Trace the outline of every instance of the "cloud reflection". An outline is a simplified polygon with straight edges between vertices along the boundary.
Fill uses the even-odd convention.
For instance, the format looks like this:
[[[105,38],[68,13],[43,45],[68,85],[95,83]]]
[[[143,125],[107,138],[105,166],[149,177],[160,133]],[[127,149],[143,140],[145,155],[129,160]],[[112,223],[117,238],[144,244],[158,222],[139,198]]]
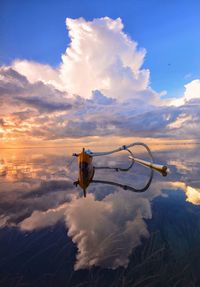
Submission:
[[[168,182],[169,188],[179,188],[185,192],[186,197],[186,201],[187,201],[195,205],[200,205],[200,188],[193,187],[189,185],[188,185],[184,182],[170,182],[169,184]]]
[[[192,186],[187,186],[186,191],[187,201],[192,203],[196,205],[200,205],[200,190],[199,188],[197,189],[190,187]]]
[[[127,266],[129,261],[128,258],[133,248],[137,246],[141,243],[141,239],[149,235],[144,219],[150,219],[152,215],[149,201],[141,197],[134,196],[131,192],[123,191],[119,191],[106,197],[101,201],[95,200],[94,195],[90,194],[86,199],[80,198],[71,202],[66,210],[65,218],[68,228],[68,234],[77,245],[78,249],[77,260],[75,265],[75,269],[88,268],[94,265],[109,268],[116,268],[120,266]]]
[[[150,236],[148,221],[152,219],[152,211],[151,204],[156,197],[163,196],[168,197],[166,190],[173,191],[179,189],[186,193],[186,200],[194,204],[200,204],[198,181],[194,184],[190,179],[199,177],[199,153],[191,148],[187,153],[183,150],[168,151],[157,153],[157,160],[162,158],[163,163],[170,164],[171,172],[167,178],[155,177],[152,185],[148,191],[142,194],[137,194],[117,188],[96,184],[89,187],[87,199],[82,198],[79,190],[73,188],[72,183],[77,176],[76,163],[67,168],[66,163],[69,159],[65,150],[59,151],[55,150],[47,152],[35,151],[36,152],[25,151],[21,155],[14,154],[3,156],[2,164],[7,168],[7,174],[1,177],[0,188],[1,199],[0,206],[0,227],[17,227],[24,232],[29,232],[53,226],[62,221],[66,228],[66,233],[77,246],[75,270],[90,268],[92,265],[115,269],[120,266],[126,267],[129,262],[129,258],[134,248],[141,245],[142,241]],[[146,169],[139,170],[139,176],[136,164],[130,173],[117,173],[99,170],[95,176],[99,178],[113,180],[123,180],[127,183],[141,184],[142,180],[146,179]],[[102,158],[98,164],[105,164],[114,165],[118,163],[125,163],[123,155],[112,157]],[[182,158],[182,164],[180,164],[179,158]]]
[[[94,194],[89,194],[86,199],[74,197],[71,202],[63,204],[55,208],[44,211],[35,211],[27,218],[18,224],[21,230],[30,231],[54,225],[61,220],[65,220],[66,226],[68,230],[68,236],[71,237],[73,242],[77,244],[78,250],[77,258],[75,266],[75,270],[86,268],[95,265],[114,269],[120,266],[127,266],[129,261],[128,256],[130,255],[133,248],[141,244],[141,239],[150,236],[144,219],[152,219],[150,202],[148,199],[134,195],[130,192],[121,190],[105,197],[102,201],[96,200]]]
[[[46,228],[44,227],[52,226],[58,222],[63,216],[64,212],[66,208],[66,204],[63,204],[57,208],[50,209],[46,211],[39,211],[37,210],[32,212],[31,216],[25,219],[17,225],[23,230],[30,231],[31,231],[35,229]]]
[[[0,176],[5,176],[7,174],[7,170],[4,160],[0,160]]]

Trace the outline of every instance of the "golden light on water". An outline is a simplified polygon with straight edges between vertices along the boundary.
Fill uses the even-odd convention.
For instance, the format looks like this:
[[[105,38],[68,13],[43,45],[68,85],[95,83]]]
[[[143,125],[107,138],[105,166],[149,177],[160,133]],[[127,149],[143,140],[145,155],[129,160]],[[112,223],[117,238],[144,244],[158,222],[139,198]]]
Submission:
[[[200,189],[198,188],[194,188],[190,186],[187,186],[186,190],[186,194],[187,198],[186,201],[190,202],[196,205],[200,205]]]

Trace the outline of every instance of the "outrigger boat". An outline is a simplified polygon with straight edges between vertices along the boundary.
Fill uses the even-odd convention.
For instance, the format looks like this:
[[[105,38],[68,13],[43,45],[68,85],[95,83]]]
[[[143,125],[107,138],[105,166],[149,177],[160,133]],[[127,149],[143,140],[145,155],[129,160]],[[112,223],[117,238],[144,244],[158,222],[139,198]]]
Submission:
[[[86,197],[86,190],[88,186],[92,183],[97,183],[108,184],[118,186],[124,189],[130,190],[136,192],[143,192],[147,190],[151,183],[153,176],[154,170],[160,173],[164,176],[168,175],[167,174],[167,166],[159,164],[155,164],[153,158],[152,154],[149,148],[146,144],[140,142],[136,142],[129,145],[124,145],[114,150],[105,152],[93,152],[89,150],[85,150],[85,148],[83,148],[82,152],[78,154],[74,153],[73,156],[76,156],[78,159],[79,172],[78,179],[74,184],[80,186],[83,190],[84,197]],[[128,171],[132,167],[135,162],[151,169],[151,172],[149,180],[143,188],[139,189],[134,188],[130,186],[120,184],[115,182],[100,180],[95,180],[93,179],[96,169],[112,169],[116,171]],[[131,160],[131,164],[128,168],[108,167],[93,167],[93,157],[108,155],[126,150],[129,154],[129,159]],[[143,146],[148,153],[150,157],[150,161],[146,161],[135,157],[129,149],[134,146]]]

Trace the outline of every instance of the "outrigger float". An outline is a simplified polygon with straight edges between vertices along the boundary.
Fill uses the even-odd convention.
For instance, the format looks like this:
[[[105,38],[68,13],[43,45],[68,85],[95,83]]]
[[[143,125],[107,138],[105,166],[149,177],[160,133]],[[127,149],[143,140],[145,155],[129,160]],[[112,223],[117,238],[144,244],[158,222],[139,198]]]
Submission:
[[[80,186],[83,190],[84,197],[86,197],[86,190],[90,183],[97,183],[108,184],[118,186],[124,189],[129,190],[136,192],[143,192],[147,190],[151,183],[153,176],[154,170],[160,173],[164,176],[168,175],[167,174],[167,166],[159,164],[154,163],[153,155],[152,155],[151,151],[147,145],[140,142],[136,142],[131,144],[122,146],[118,148],[111,151],[103,152],[93,152],[89,150],[85,150],[85,148],[83,148],[82,152],[78,154],[74,153],[73,156],[77,157],[78,159],[79,172],[78,179],[74,184]],[[96,169],[112,169],[116,171],[128,171],[132,167],[135,162],[151,169],[150,177],[147,183],[143,188],[139,189],[134,188],[130,186],[124,185],[114,182],[102,180],[95,180],[93,179]],[[128,168],[108,167],[93,167],[93,157],[109,155],[115,153],[123,151],[127,151],[129,154],[129,159],[131,160],[131,164]],[[150,157],[150,161],[143,160],[135,157],[130,149],[130,148],[135,146],[141,146],[145,148],[148,153]]]

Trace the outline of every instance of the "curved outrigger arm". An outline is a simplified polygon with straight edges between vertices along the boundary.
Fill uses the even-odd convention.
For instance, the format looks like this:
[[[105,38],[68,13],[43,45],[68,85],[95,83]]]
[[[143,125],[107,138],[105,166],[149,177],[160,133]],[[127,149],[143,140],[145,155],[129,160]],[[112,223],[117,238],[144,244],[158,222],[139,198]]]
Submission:
[[[146,148],[150,155],[153,160],[153,157],[149,148],[147,145],[141,142],[137,142],[133,143],[129,145],[124,145],[116,149],[110,151],[104,152],[93,152],[89,150],[87,150],[84,152],[93,157],[98,156],[102,156],[111,154],[125,150],[127,150],[132,147],[135,146],[142,146]]]
[[[134,162],[136,162],[146,167],[148,167],[155,170],[155,171],[159,172],[164,176],[168,175],[167,174],[167,166],[154,163],[153,155],[152,155],[151,151],[147,145],[141,142],[136,142],[129,145],[124,145],[116,149],[106,152],[97,152],[95,153],[89,150],[84,151],[89,155],[93,157],[98,156],[102,156],[111,154],[125,150],[129,151],[131,154],[131,156],[129,156],[129,160],[130,159]],[[134,146],[143,146],[147,151],[150,157],[151,161],[145,161],[137,158],[133,156],[132,152],[128,149],[131,147],[133,147]]]
[[[111,181],[99,180],[92,180],[91,183],[99,183],[109,185],[116,186],[121,188],[125,190],[129,190],[133,192],[139,192],[137,193],[144,192],[148,189],[151,184],[153,177],[154,172],[152,168],[151,170],[151,173],[148,181],[146,185],[142,188],[138,189],[128,185],[124,185],[116,182]]]

